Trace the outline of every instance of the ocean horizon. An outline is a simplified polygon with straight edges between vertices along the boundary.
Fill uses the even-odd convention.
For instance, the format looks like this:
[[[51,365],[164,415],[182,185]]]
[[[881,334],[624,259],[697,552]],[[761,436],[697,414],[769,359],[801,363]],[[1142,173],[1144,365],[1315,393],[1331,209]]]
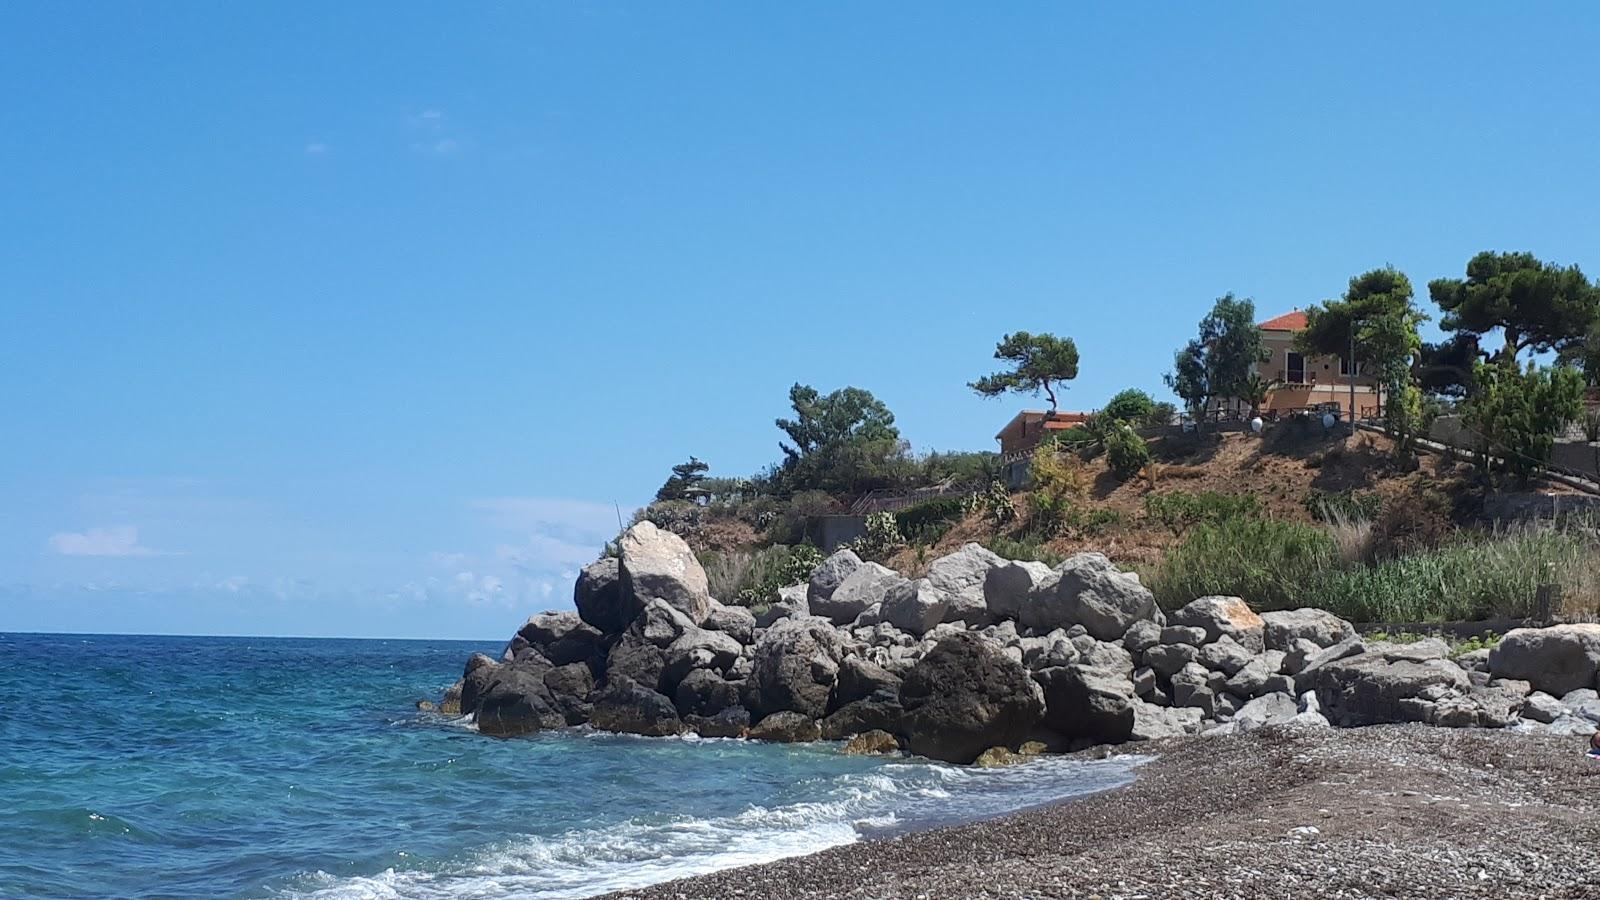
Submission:
[[[0,895],[38,897],[118,896],[575,898],[811,852],[876,836],[996,815],[1125,784],[1139,759],[1047,760],[1007,769],[971,769],[915,759],[843,756],[833,744],[770,744],[732,739],[646,738],[573,728],[503,741],[478,734],[466,718],[419,711],[415,701],[439,698],[472,652],[500,653],[497,642],[400,639],[0,633],[0,794]]]

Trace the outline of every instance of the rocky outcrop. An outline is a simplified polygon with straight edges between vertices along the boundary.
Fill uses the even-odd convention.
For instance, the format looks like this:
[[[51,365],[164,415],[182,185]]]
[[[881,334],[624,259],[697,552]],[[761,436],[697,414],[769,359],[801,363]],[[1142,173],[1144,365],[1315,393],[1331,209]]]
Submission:
[[[696,625],[702,623],[710,611],[711,599],[706,574],[686,542],[676,534],[658,528],[647,520],[628,528],[619,540],[620,589],[623,593],[641,599],[658,598],[683,613]]]
[[[1600,625],[1569,625],[1513,631],[1494,648],[1451,657],[1449,646],[1435,638],[1404,644],[1365,642],[1346,621],[1314,608],[1255,614],[1241,597],[1203,597],[1173,612],[1169,623],[1139,580],[1097,553],[1080,554],[1052,569],[1039,563],[1005,561],[974,544],[934,561],[925,577],[911,580],[846,551],[832,555],[807,584],[784,587],[761,613],[719,603],[703,590],[704,576],[674,536],[642,524],[624,535],[622,556],[585,567],[573,592],[578,610],[535,614],[513,636],[499,659],[476,653],[439,706],[440,712],[472,716],[481,732],[502,737],[576,725],[648,735],[754,736],[766,740],[847,740],[870,734],[859,746],[894,748],[949,761],[1011,760],[1022,741],[1038,737],[1056,748],[1269,728],[1412,722],[1451,727],[1500,727],[1557,734],[1590,734],[1600,723]],[[827,617],[808,614],[813,601]]]
[[[1038,689],[1022,666],[989,646],[975,635],[960,633],[943,640],[909,670],[900,689],[900,703],[905,711],[901,726],[912,753],[952,762],[969,763],[991,745],[1015,746],[1025,739],[1044,711]]]
[[[883,755],[899,752],[899,741],[894,735],[882,730],[873,730],[858,735],[848,741],[841,751],[846,755]]]
[[[1505,635],[1491,651],[1488,658],[1489,670],[1495,677],[1526,680],[1537,690],[1556,695],[1563,695],[1574,690],[1597,687],[1597,672],[1600,668],[1600,624],[1585,623],[1539,628],[1514,629]]]

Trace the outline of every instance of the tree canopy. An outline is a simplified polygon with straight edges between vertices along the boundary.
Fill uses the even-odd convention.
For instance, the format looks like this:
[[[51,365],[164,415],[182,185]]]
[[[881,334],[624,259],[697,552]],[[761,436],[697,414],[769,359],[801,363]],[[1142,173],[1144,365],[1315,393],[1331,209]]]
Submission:
[[[1240,396],[1255,366],[1268,358],[1255,318],[1255,306],[1251,299],[1238,299],[1231,292],[1216,301],[1210,313],[1199,322],[1199,334],[1175,355],[1174,369],[1164,380],[1195,414],[1201,413],[1212,398]]]
[[[858,491],[869,485],[873,478],[884,476],[887,462],[904,454],[894,416],[884,404],[863,388],[847,387],[822,396],[815,388],[797,383],[790,388],[789,398],[796,417],[776,420],[776,424],[790,439],[779,444],[785,458],[782,469],[791,490]]]
[[[1139,389],[1129,388],[1114,395],[1100,411],[1099,415],[1109,420],[1141,424],[1146,422],[1155,414],[1156,406],[1155,402],[1149,394]]]
[[[1417,328],[1429,318],[1413,304],[1413,287],[1408,277],[1391,266],[1353,276],[1342,299],[1325,301],[1307,308],[1307,327],[1296,336],[1296,348],[1308,355],[1347,357],[1354,333],[1356,361],[1386,383],[1406,377],[1422,343]]]
[[[1481,336],[1498,329],[1505,341],[1496,358],[1513,363],[1524,348],[1537,352],[1560,350],[1584,337],[1600,315],[1600,290],[1590,283],[1577,266],[1564,267],[1541,261],[1529,252],[1482,252],[1467,262],[1465,279],[1437,279],[1428,284],[1431,297],[1444,312],[1440,322],[1444,329]]]
[[[672,467],[672,474],[658,491],[655,500],[660,501],[680,500],[688,499],[692,490],[702,485],[710,466],[692,455],[688,461]]]
[[[985,376],[969,384],[970,388],[984,396],[993,397],[1009,392],[1036,394],[1042,390],[1047,396],[1052,414],[1059,405],[1054,387],[1057,383],[1074,379],[1078,375],[1079,353],[1072,338],[1059,338],[1049,333],[1033,334],[1023,331],[1005,335],[996,347],[994,358],[1012,363],[1010,369]]]
[[[1478,389],[1463,407],[1464,423],[1481,435],[1489,451],[1502,458],[1507,469],[1523,481],[1548,464],[1557,432],[1568,423],[1578,420],[1583,410],[1583,379],[1576,370],[1566,367],[1536,367],[1531,361],[1524,370],[1509,362],[1488,364],[1479,362],[1474,377]]]

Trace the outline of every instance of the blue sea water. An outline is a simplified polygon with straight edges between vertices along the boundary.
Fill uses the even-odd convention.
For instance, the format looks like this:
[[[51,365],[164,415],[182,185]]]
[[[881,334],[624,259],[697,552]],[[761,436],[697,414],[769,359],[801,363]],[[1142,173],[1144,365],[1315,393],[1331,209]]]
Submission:
[[[578,897],[813,851],[889,831],[986,816],[1121,784],[1137,760],[1049,760],[1010,769],[974,770],[909,760],[845,757],[832,745],[769,745],[735,740],[647,739],[577,730],[508,740],[480,736],[462,719],[415,711],[416,699],[438,697],[472,651],[498,652],[498,646],[469,642],[0,634],[0,897],[238,896],[347,898]]]

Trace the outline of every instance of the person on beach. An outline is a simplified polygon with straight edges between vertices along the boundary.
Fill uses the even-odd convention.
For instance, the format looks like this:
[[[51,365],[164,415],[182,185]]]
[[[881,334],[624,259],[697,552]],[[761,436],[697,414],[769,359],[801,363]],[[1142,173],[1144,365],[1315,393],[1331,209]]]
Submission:
[[[1597,730],[1591,737],[1589,743],[1589,748],[1586,755],[1592,758],[1600,759],[1600,730]]]

